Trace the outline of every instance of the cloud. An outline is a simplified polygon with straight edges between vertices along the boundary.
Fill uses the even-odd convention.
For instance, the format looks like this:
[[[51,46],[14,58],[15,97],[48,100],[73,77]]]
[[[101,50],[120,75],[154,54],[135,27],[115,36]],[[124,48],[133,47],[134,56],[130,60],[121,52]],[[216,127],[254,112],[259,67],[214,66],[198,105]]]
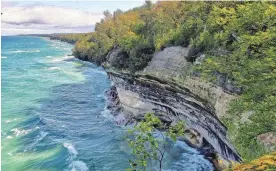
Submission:
[[[103,17],[102,14],[96,13],[90,13],[75,9],[58,7],[52,6],[42,6],[38,5],[26,6],[18,6],[10,4],[5,4],[2,8],[2,32],[5,34],[12,34],[18,32],[21,34],[25,34],[24,29],[29,31],[33,29],[34,33],[40,33],[42,29],[44,34],[48,29],[50,34],[50,32],[57,32],[69,30],[72,32],[82,32],[82,30],[89,31],[93,31],[95,23],[99,21]],[[20,33],[21,30],[24,33]]]
[[[8,7],[13,6],[18,2],[10,1],[1,1],[1,4],[2,8],[4,7]]]

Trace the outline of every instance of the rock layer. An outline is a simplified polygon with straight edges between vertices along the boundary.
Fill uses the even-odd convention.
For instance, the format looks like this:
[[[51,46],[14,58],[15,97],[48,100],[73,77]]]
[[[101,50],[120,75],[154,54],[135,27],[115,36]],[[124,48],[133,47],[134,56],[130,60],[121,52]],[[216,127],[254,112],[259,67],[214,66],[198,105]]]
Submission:
[[[227,129],[219,119],[226,116],[226,112],[230,101],[236,97],[228,93],[227,89],[208,83],[204,82],[197,77],[193,77],[189,76],[192,70],[193,63],[189,62],[187,59],[189,52],[189,48],[177,47],[168,47],[163,50],[154,54],[153,58],[149,64],[144,70],[139,72],[134,75],[120,71],[112,70],[112,62],[118,53],[116,49],[107,56],[107,65],[109,69],[105,68],[114,86],[113,92],[116,88],[117,101],[120,106],[121,112],[124,113],[127,120],[133,119],[138,120],[142,119],[145,113],[154,112],[164,123],[173,124],[180,120],[185,120],[188,129],[187,132],[193,136],[187,136],[191,143],[197,147],[202,147],[207,145],[209,150],[211,145],[212,151],[217,152],[223,159],[230,161],[242,161],[235,148],[229,142],[226,135]]]
[[[138,118],[142,117],[145,113],[152,112],[157,114],[163,122],[173,123],[179,120],[185,120],[188,128],[195,130],[213,147],[215,151],[221,155],[224,159],[234,161],[241,161],[240,157],[233,146],[229,142],[226,136],[227,129],[219,120],[215,113],[215,109],[204,100],[184,87],[158,79],[158,78],[146,75],[137,75],[133,76],[125,73],[119,73],[112,71],[108,71],[109,76],[117,90],[118,95],[123,112],[126,113],[128,118],[134,117]]]

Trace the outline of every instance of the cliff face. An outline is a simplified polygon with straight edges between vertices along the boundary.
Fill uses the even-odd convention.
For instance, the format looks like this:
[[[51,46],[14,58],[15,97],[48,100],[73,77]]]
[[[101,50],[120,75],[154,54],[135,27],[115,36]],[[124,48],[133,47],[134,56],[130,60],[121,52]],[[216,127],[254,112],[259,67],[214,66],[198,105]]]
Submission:
[[[115,87],[121,109],[127,119],[141,119],[145,113],[154,112],[164,122],[168,124],[173,124],[180,120],[185,120],[187,129],[197,135],[197,140],[193,144],[202,147],[203,142],[210,144],[215,151],[226,160],[241,161],[241,158],[233,146],[228,141],[226,133],[227,129],[220,120],[220,117],[225,115],[228,103],[236,97],[227,93],[221,88],[202,82],[197,78],[187,77],[183,78],[181,77],[190,71],[192,64],[186,60],[189,48],[180,47],[169,47],[155,54],[149,66],[142,71],[133,75],[126,73],[109,70],[107,72]]]
[[[163,82],[152,77],[148,78],[145,76],[141,76],[131,77],[130,75],[126,74],[112,72],[108,72],[109,75],[116,88],[123,112],[130,118],[140,119],[145,113],[153,112],[160,117],[163,122],[169,123],[174,123],[179,120],[185,120],[188,129],[197,131],[214,149],[217,152],[225,159],[236,161],[240,161],[240,158],[232,145],[228,141],[226,137],[226,129],[215,114],[214,109],[207,103],[189,90],[179,86]]]

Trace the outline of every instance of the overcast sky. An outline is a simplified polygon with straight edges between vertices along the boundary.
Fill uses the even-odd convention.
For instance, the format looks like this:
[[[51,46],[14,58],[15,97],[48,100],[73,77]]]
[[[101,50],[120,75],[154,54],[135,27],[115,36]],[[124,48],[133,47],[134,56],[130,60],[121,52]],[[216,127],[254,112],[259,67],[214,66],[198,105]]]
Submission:
[[[2,35],[30,34],[45,33],[61,33],[84,32],[90,32],[94,30],[95,23],[100,21],[103,16],[102,14],[104,10],[108,10],[112,12],[118,9],[125,11],[144,4],[144,0],[136,1],[46,1],[30,1],[26,2],[18,1],[1,1],[1,10],[2,14],[1,18],[2,26]]]

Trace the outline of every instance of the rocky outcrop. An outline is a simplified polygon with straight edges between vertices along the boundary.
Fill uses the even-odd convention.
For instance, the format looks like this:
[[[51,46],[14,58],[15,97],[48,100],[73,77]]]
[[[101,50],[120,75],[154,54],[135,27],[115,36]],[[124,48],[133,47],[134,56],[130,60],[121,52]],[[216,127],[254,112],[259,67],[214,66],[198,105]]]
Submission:
[[[152,60],[142,73],[155,76],[161,78],[165,80],[172,80],[172,77],[176,79],[185,76],[185,74],[188,74],[191,69],[192,63],[188,62],[185,57],[188,56],[189,50],[189,48],[185,48],[178,46],[174,47],[170,47],[166,48],[163,50],[154,54],[154,56]]]
[[[154,112],[164,123],[173,124],[180,120],[185,120],[187,127],[187,131],[191,136],[187,139],[190,139],[194,145],[202,147],[207,144],[223,158],[230,161],[241,161],[240,156],[228,140],[226,135],[227,129],[219,119],[225,116],[229,102],[236,97],[223,88],[209,83],[203,82],[200,78],[191,76],[193,63],[189,62],[186,58],[189,53],[189,49],[181,47],[168,47],[162,51],[155,53],[153,59],[145,69],[133,75],[126,73],[116,71],[106,68],[108,74],[116,90],[121,112],[125,114],[125,118],[129,120],[133,119],[138,120],[142,119],[145,113]],[[112,61],[119,51],[118,50],[108,55],[114,57],[106,60]],[[205,57],[201,55],[202,60]],[[202,62],[199,59],[198,63]]]
[[[179,84],[185,87],[205,101],[209,104],[214,107],[215,112],[217,116],[221,117],[226,116],[227,107],[229,106],[230,101],[234,99],[235,95],[231,93],[233,89],[228,89],[233,87],[231,81],[225,78],[222,79],[218,74],[218,83],[214,84],[203,81],[200,77],[193,76],[192,69],[194,63],[188,62],[187,58],[189,53],[189,48],[177,47],[168,47],[162,51],[155,53],[155,54],[152,60],[146,68],[139,74],[150,75],[168,82],[176,82],[173,84]],[[199,65],[206,56],[202,53],[196,60],[194,64]]]
[[[142,118],[145,113],[154,112],[164,122],[169,124],[177,122],[179,120],[185,120],[188,129],[196,130],[214,149],[217,152],[227,160],[240,161],[240,157],[234,148],[229,142],[226,135],[226,128],[219,120],[215,113],[215,109],[204,100],[186,88],[175,84],[163,81],[155,77],[144,75],[139,75],[133,76],[129,74],[117,73],[113,71],[108,71],[108,75],[116,87],[122,109],[128,119],[135,118]]]
[[[275,151],[276,149],[276,132],[266,132],[268,133],[261,134],[257,137],[258,141],[262,144],[263,144],[267,151]]]
[[[213,84],[206,82],[201,79],[197,77],[186,77],[184,82],[181,84],[184,86],[189,89],[189,90],[195,94],[197,94],[200,98],[205,100],[208,104],[214,107],[214,112],[219,119],[222,119],[223,117],[227,117],[226,113],[228,109],[230,101],[236,98],[235,94],[230,94],[226,92],[223,88]]]
[[[107,61],[105,63],[106,65],[111,66],[117,68],[126,68],[126,64],[127,65],[125,61],[129,57],[127,53],[120,48],[116,47],[114,47],[107,55],[106,57]]]

